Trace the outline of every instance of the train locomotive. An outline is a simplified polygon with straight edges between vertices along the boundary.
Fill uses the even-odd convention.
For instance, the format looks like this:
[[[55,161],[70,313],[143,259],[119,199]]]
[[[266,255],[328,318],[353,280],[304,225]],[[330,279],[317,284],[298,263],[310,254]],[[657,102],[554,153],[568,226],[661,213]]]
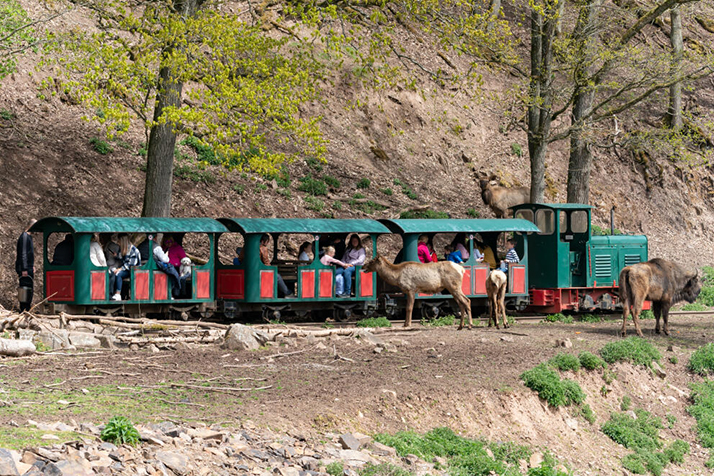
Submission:
[[[313,241],[315,252],[334,239],[354,233],[364,236],[371,257],[391,253],[399,247],[398,259],[417,262],[417,240],[422,234],[443,241],[460,232],[469,238],[466,243],[470,257],[462,264],[465,268],[463,289],[476,309],[486,306],[486,281],[490,267],[474,259],[474,243],[478,241],[496,250],[507,235],[515,238],[520,263],[509,264],[508,275],[507,307],[516,310],[543,313],[570,311],[616,310],[619,306],[617,279],[623,267],[647,260],[647,237],[642,235],[592,236],[591,207],[577,204],[524,204],[513,208],[514,219],[381,219],[141,218],[49,217],[39,220],[29,231],[42,233],[43,293],[45,312],[57,313],[108,315],[117,314],[136,316],[140,314],[202,317],[217,314],[228,320],[246,321],[258,319],[272,320],[277,318],[318,319],[330,317],[341,321],[379,314],[399,319],[405,306],[404,295],[397,289],[391,289],[375,275],[356,266],[352,296],[338,298],[335,293],[335,267],[323,265],[318,258],[308,262],[280,258],[279,243],[292,236]],[[169,277],[150,259],[132,269],[121,301],[112,301],[108,270],[93,265],[89,259],[90,240],[95,233],[146,234],[151,250],[159,233],[182,237],[187,234],[201,236],[205,244],[203,259],[196,260],[190,277],[180,296],[173,298]],[[449,294],[418,295],[416,307],[423,319],[433,318],[444,312],[454,312]],[[57,236],[72,234],[75,258],[70,265],[52,265],[48,250]],[[270,236],[273,250],[271,263],[267,265],[260,260],[260,239],[266,234]],[[242,243],[243,261],[226,259],[225,244]],[[278,275],[294,292],[286,298],[278,294]]]

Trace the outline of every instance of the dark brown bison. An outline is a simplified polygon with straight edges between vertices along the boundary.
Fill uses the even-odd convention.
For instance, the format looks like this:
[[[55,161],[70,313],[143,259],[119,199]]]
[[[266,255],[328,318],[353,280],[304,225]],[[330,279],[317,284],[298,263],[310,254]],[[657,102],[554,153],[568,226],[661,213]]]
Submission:
[[[688,269],[676,263],[662,259],[656,258],[646,262],[626,267],[620,272],[619,292],[623,305],[623,323],[621,331],[622,336],[626,336],[626,322],[632,306],[633,320],[637,334],[643,337],[639,324],[639,316],[645,300],[652,301],[654,314],[656,318],[655,332],[660,334],[660,315],[664,318],[664,333],[669,336],[668,321],[668,314],[672,305],[680,301],[695,302],[701,290],[697,269]]]

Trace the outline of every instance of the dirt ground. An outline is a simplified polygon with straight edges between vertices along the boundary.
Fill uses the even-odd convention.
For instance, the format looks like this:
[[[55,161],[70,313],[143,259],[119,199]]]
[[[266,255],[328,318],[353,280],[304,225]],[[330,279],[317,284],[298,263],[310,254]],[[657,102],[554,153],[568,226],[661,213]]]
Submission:
[[[16,423],[66,421],[102,423],[115,414],[125,414],[137,421],[201,421],[233,427],[250,420],[259,426],[320,439],[326,432],[357,431],[366,433],[391,432],[407,429],[422,431],[445,425],[464,435],[496,441],[513,441],[549,450],[581,474],[621,474],[620,458],[628,453],[598,430],[612,411],[619,411],[622,396],[632,397],[632,409],[643,408],[664,419],[668,413],[677,417],[673,428],[660,430],[666,442],[681,437],[693,447],[682,466],[669,466],[664,474],[710,474],[704,467],[708,451],[698,447],[693,419],[687,414],[689,384],[699,379],[685,372],[690,352],[711,340],[713,317],[673,317],[672,337],[653,336],[654,321],[644,321],[643,331],[662,353],[661,364],[668,376],[662,380],[647,369],[619,363],[611,367],[618,377],[608,385],[600,372],[581,371],[568,377],[578,379],[598,420],[591,426],[573,409],[551,409],[519,381],[519,374],[562,351],[576,354],[584,350],[595,352],[617,338],[618,322],[613,320],[592,324],[519,323],[507,330],[476,328],[470,331],[456,331],[456,327],[400,329],[379,336],[394,345],[396,352],[374,352],[374,346],[363,339],[345,337],[314,341],[301,340],[252,352],[226,352],[215,345],[161,352],[117,350],[3,360],[0,387],[0,425]],[[555,347],[556,339],[571,340],[572,348]]]

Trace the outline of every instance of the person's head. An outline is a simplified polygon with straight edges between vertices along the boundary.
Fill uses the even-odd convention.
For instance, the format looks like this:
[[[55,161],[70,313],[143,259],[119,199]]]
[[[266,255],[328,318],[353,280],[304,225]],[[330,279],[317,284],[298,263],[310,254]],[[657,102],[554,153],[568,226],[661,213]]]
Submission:
[[[167,249],[171,247],[175,243],[172,235],[166,233],[163,237],[161,244],[162,248]]]
[[[132,245],[129,235],[126,233],[122,233],[118,235],[118,243],[120,247],[120,251],[122,256],[124,256],[128,254],[129,250]]]
[[[329,246],[325,248],[325,254],[331,257],[334,257],[335,253],[335,249],[333,246]]]
[[[37,222],[37,220],[33,218],[28,221],[28,222],[25,229],[25,232],[29,232],[30,228]]]
[[[418,242],[420,243],[424,243],[424,244],[428,243],[429,239],[428,235],[424,234],[423,234],[418,237]]]
[[[263,234],[260,239],[260,245],[263,246],[267,246],[270,241],[270,235],[268,234]]]
[[[517,243],[515,239],[510,239],[505,243],[507,243],[507,247],[509,250],[514,248],[515,247]]]
[[[235,251],[236,255],[240,255],[243,249],[243,248],[239,246],[240,247],[237,247]]]
[[[94,242],[98,243],[99,242],[99,238],[97,233],[95,233],[91,235],[90,242]]]
[[[308,253],[312,251],[312,243],[310,242],[303,242],[300,247],[299,250],[298,254],[304,253],[302,252]]]
[[[454,246],[450,244],[445,246],[445,251],[448,253],[450,253],[454,251]]]
[[[349,248],[352,249],[356,249],[358,250],[362,248],[362,243],[360,238],[358,234],[353,234],[350,236],[349,243]]]
[[[112,241],[112,237],[111,233],[100,233],[99,236],[99,241],[103,248],[104,247]]]

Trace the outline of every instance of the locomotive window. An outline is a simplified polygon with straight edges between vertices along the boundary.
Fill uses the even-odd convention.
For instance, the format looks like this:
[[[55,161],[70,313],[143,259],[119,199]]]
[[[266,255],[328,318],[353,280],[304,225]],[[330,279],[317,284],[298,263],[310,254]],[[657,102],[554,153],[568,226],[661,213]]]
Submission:
[[[571,212],[571,231],[574,233],[586,233],[588,229],[588,216],[587,211],[581,210]]]
[[[562,233],[566,233],[567,231],[567,212],[563,211],[560,211],[559,214],[560,219],[559,220],[560,225],[559,232]]]
[[[522,209],[515,212],[515,218],[525,219],[531,222],[534,222],[533,215],[533,211],[531,210],[526,209]]]
[[[540,229],[540,234],[547,235],[554,233],[554,214],[553,210],[543,209],[537,211],[535,217],[535,222],[536,226]]]

